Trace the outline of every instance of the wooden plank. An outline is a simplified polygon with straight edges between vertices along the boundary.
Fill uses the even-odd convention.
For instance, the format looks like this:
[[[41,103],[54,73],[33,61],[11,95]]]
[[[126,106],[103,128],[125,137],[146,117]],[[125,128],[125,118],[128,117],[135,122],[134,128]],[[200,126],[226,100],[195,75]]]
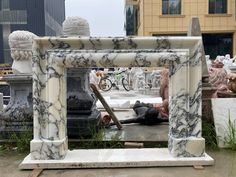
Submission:
[[[112,108],[110,109],[114,112],[127,112],[131,110],[132,110],[134,109],[126,108]],[[101,111],[104,111],[106,109],[104,108],[97,108]]]
[[[43,171],[43,169],[34,169],[28,177],[39,177],[40,175]]]
[[[115,115],[112,110],[107,103],[97,88],[94,84],[90,84],[90,86],[95,94],[102,104],[107,112],[111,117],[111,118],[116,125],[119,130],[123,129],[122,128],[122,125],[121,124]]]
[[[126,147],[124,148],[143,148],[144,147],[143,143],[131,142],[125,142],[124,146]]]

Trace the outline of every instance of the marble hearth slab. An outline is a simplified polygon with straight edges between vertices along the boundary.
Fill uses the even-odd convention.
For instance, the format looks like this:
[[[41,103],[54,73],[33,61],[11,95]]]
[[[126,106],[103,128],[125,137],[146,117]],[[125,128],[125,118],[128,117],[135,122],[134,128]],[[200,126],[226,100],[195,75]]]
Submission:
[[[111,168],[134,167],[145,167],[168,166],[179,166],[208,165],[214,165],[214,160],[207,154],[203,157],[180,158],[172,157],[169,153],[167,148],[149,148],[145,149],[100,149],[78,150],[68,151],[67,155],[66,155],[65,159],[61,160],[32,160],[29,154],[20,165],[19,168],[22,169],[36,169],[40,168],[45,169],[53,169],[76,168]]]

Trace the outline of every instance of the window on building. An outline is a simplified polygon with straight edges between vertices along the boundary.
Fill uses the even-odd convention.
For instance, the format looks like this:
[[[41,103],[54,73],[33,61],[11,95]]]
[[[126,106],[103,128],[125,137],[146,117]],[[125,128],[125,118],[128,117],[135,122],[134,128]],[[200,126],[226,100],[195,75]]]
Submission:
[[[134,5],[126,5],[126,24],[125,22],[126,30],[126,35],[137,35],[139,23],[139,10],[138,6]]]
[[[162,14],[165,15],[176,15],[181,14],[181,0],[162,0]]]
[[[227,13],[227,0],[209,0],[209,14],[218,14]]]
[[[228,33],[216,34],[212,33],[214,34],[202,34],[204,47],[206,56],[207,54],[208,56],[209,54],[211,59],[215,59],[218,55],[223,55],[230,54],[232,57],[233,51],[233,35],[232,33]]]

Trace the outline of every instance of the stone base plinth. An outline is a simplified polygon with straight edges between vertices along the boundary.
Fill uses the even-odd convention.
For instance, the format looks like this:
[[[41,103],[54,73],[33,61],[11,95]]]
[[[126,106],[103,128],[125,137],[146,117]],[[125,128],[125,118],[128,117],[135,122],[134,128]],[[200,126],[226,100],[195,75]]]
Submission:
[[[203,157],[178,158],[171,156],[167,148],[153,148],[149,149],[108,149],[80,150],[68,151],[66,157],[62,160],[32,160],[29,154],[20,165],[19,168],[22,169],[39,169],[37,168],[46,169],[54,169],[77,168],[110,168],[133,167],[145,167],[168,166],[179,166],[208,165],[214,165],[214,160],[207,154]]]
[[[169,144],[169,148],[171,153],[174,157],[200,157],[204,156],[205,148],[205,139],[203,138],[197,138],[193,137],[185,138],[177,138],[169,137],[169,139],[171,146]]]
[[[48,140],[32,140],[30,144],[30,149],[31,151],[30,158],[32,158],[32,160],[44,160],[55,159],[53,160],[63,159],[65,156],[67,152],[68,148],[68,142],[67,138],[65,138],[61,140],[56,140],[52,141]]]
[[[101,115],[100,111],[99,111],[95,109],[90,115],[82,115],[84,114],[78,115],[71,115],[73,114],[67,115],[68,138],[79,138],[83,137],[85,138],[93,136],[93,134],[97,132],[100,119]]]
[[[0,138],[9,139],[11,138],[12,134],[22,135],[22,133],[27,132],[25,133],[32,131],[33,127],[33,106],[32,101],[33,103],[32,94],[32,76],[29,74],[10,74],[1,78],[1,81],[3,81],[7,82],[10,86],[10,94],[11,96],[10,101],[4,110],[0,113]]]

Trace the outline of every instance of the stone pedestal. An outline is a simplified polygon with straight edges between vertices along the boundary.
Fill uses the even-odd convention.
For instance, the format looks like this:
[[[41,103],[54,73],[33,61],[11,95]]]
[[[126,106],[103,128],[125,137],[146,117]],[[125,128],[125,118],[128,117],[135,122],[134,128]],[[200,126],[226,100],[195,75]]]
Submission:
[[[205,85],[203,82],[202,93],[202,120],[205,121],[210,122],[208,123],[213,123],[214,119],[213,118],[212,105],[211,100],[212,96],[216,91],[217,89],[213,87],[208,83],[209,84],[205,83]]]
[[[69,138],[78,138],[92,136],[92,132],[97,129],[98,124],[100,117],[100,112],[96,108],[96,98],[90,89],[89,82],[89,77],[90,69],[86,68],[68,68],[67,73],[68,77],[67,78],[67,120],[68,134]],[[79,17],[68,17],[63,23],[63,34],[67,36],[90,36],[90,29],[87,20],[83,19]]]
[[[79,69],[68,69],[67,76],[67,120],[68,134],[69,138],[78,138],[91,136],[97,128],[100,118],[100,113],[96,108],[96,98],[94,94],[90,89],[89,84],[89,77],[90,69],[85,68],[81,68]]]
[[[23,131],[32,131],[33,125],[33,113],[32,92],[32,76],[28,74],[21,74],[17,75],[13,74],[12,75],[8,75],[3,77],[2,80],[7,82],[10,86],[10,96],[11,96],[9,104],[7,106],[0,115],[0,132],[2,136],[2,138],[8,138],[10,134],[14,132],[14,133],[18,134],[22,132]]]
[[[222,148],[233,148],[233,143],[235,143],[235,136],[236,132],[235,128],[236,124],[236,106],[235,101],[236,103],[236,98],[213,98],[212,100],[214,120],[216,134],[217,136],[217,142],[219,147]]]
[[[236,93],[231,92],[227,92],[219,91],[217,93],[218,98],[236,98]]]

